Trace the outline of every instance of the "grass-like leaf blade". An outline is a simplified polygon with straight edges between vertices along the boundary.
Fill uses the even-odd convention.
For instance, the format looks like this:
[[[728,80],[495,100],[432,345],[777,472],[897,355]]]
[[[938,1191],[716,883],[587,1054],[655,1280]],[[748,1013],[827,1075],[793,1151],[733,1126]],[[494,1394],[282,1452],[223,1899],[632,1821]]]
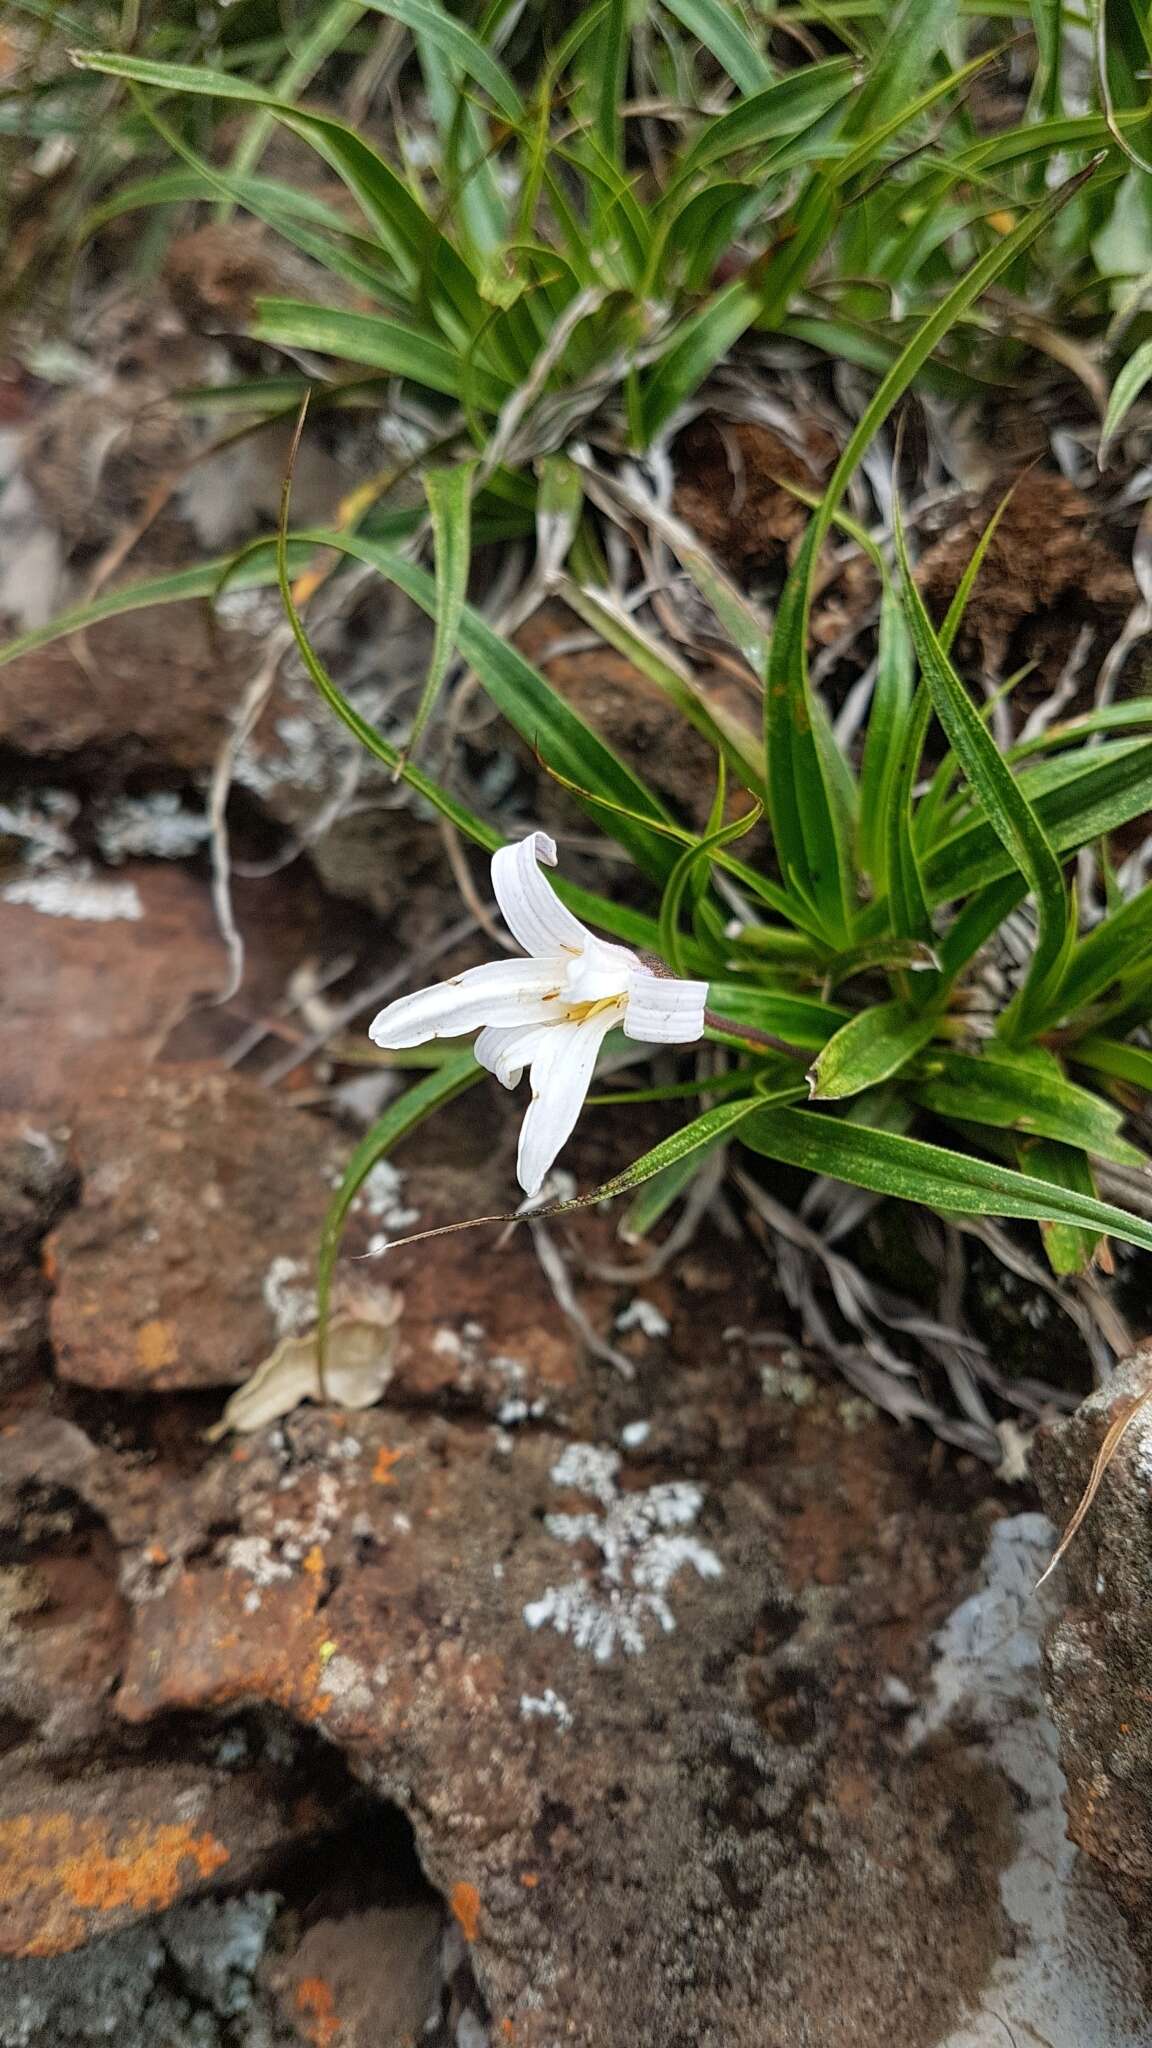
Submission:
[[[1064,1223],[1111,1235],[1152,1251],[1152,1223],[1113,1205],[991,1163],[920,1140],[855,1124],[831,1112],[768,1107],[754,1111],[742,1125],[741,1138],[750,1148],[778,1162],[902,1200],[925,1204],[942,1214],[973,1215]]]
[[[1038,939],[1025,982],[1001,1022],[1005,1036],[1027,1035],[1033,1016],[1050,993],[1064,965],[1074,933],[1069,896],[1058,857],[1019,782],[1003,759],[986,725],[950,661],[933,626],[912,574],[902,520],[897,504],[895,523],[895,540],[902,573],[906,615],[924,678],[937,714],[963,770],[999,838],[1030,885],[1037,903]]]
[[[892,1001],[861,1010],[826,1043],[808,1074],[813,1100],[835,1100],[854,1096],[890,1078],[928,1044],[936,1027],[936,1018],[906,1002]]]

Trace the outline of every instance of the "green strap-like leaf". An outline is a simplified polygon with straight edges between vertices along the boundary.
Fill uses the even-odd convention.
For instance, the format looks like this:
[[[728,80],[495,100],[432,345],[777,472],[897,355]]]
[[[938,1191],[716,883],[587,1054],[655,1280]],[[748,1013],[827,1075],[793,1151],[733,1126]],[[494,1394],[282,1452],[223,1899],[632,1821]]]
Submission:
[[[295,40],[288,62],[276,78],[273,91],[276,98],[288,104],[297,100],[312,79],[333,52],[339,48],[359,21],[364,9],[358,0],[336,0],[336,4],[321,7],[301,38]],[[248,125],[234,151],[229,167],[231,177],[240,178],[252,171],[263,153],[275,124],[276,115],[267,108],[257,114]]]
[[[666,839],[640,822],[646,815],[656,823],[671,822],[667,809],[582,720],[529,662],[495,634],[471,607],[463,607],[458,627],[459,648],[497,708],[546,762],[580,790],[585,807],[596,817],[595,796],[600,795],[625,808],[606,815],[606,828],[648,874],[663,885],[677,857]],[[436,611],[435,581],[427,572],[368,536],[320,531],[309,536],[315,546],[329,546],[379,569],[433,618]]]
[[[852,1012],[835,1005],[758,987],[754,983],[714,980],[710,986],[709,1002],[717,1014],[738,1024],[747,1024],[805,1050],[820,1050],[835,1032],[848,1023]]]
[[[193,93],[267,108],[286,126],[311,143],[342,177],[411,287],[427,291],[452,339],[463,345],[487,316],[474,279],[446,236],[434,226],[413,194],[386,162],[361,136],[343,123],[277,100],[272,94],[227,73],[104,52],[77,52],[74,61],[82,67],[177,93]]]
[[[831,798],[814,726],[806,656],[807,600],[817,528],[813,520],[782,593],[770,646],[765,683],[765,740],[769,815],[777,858],[786,887],[811,905],[830,944],[840,950],[850,942],[850,868],[840,813]]]
[[[1118,373],[1110,395],[1098,449],[1098,462],[1103,466],[1111,443],[1136,399],[1152,377],[1152,339],[1139,345]]]
[[[934,1113],[966,1122],[1051,1138],[1123,1164],[1142,1164],[1140,1152],[1120,1137],[1123,1114],[1099,1096],[1067,1080],[1052,1053],[1036,1046],[1013,1052],[992,1043],[976,1053],[934,1047],[919,1063],[914,1084],[917,1099]]]
[[[1038,936],[1026,980],[1004,1016],[1001,1027],[1006,1036],[1026,1036],[1033,1020],[1061,974],[1074,933],[1070,902],[1060,863],[1040,822],[948,658],[929,617],[912,574],[901,515],[896,505],[895,538],[903,579],[907,619],[933,705],[964,772],[999,838],[1030,884],[1037,904]]]
[[[904,1002],[894,1001],[864,1009],[827,1042],[809,1072],[812,1099],[835,1100],[854,1096],[890,1078],[928,1044],[936,1027],[936,1018]]]
[[[1113,983],[1120,983],[1134,971],[1145,972],[1152,963],[1152,884],[1147,885],[1105,918],[1074,948],[1053,1008],[1057,1017],[1072,1017],[1100,997]]]
[[[675,1201],[686,1192],[709,1155],[726,1142],[728,1134],[726,1129],[714,1135],[701,1146],[665,1168],[646,1182],[630,1203],[618,1227],[618,1236],[627,1244],[639,1244],[645,1240]]]
[[[405,751],[408,756],[414,755],[436,702],[454,652],[467,591],[470,562],[471,495],[476,463],[466,462],[449,469],[427,470],[423,480],[433,528],[436,604],[434,642],[428,672],[414,718]]]
[[[669,348],[646,378],[643,388],[640,422],[642,444],[647,446],[762,313],[764,301],[761,287],[747,277],[739,277],[720,287],[702,310],[680,321],[671,332]]]
[[[871,878],[876,896],[886,893],[893,856],[893,835],[909,832],[905,806],[894,826],[891,815],[898,802],[895,792],[901,743],[912,703],[914,680],[912,648],[897,594],[885,574],[882,585],[876,673],[865,738],[860,775],[860,806],[857,835],[859,863]]]
[[[1048,1139],[1030,1139],[1017,1144],[1018,1167],[1024,1174],[1071,1189],[1088,1198],[1096,1198],[1096,1186],[1090,1160],[1083,1150]],[[1040,1227],[1048,1260],[1053,1272],[1060,1276],[1087,1271],[1101,1242],[1101,1234],[1056,1222],[1042,1222]]]
[[[686,973],[680,924],[682,906],[698,875],[707,875],[707,866],[712,854],[750,831],[761,815],[761,805],[756,801],[750,812],[708,833],[679,856],[669,876],[662,901],[659,919],[661,956],[678,976]]]
[[[772,67],[744,26],[738,9],[719,0],[665,0],[666,8],[712,56],[744,94],[754,94],[771,84],[773,77]]]
[[[1108,1078],[1118,1080],[1152,1096],[1152,1051],[1095,1033],[1078,1041],[1068,1049],[1068,1058],[1074,1063]]]
[[[509,386],[474,364],[468,365],[457,350],[435,338],[377,314],[353,313],[292,300],[266,298],[259,300],[257,314],[249,330],[255,338],[283,347],[298,348],[333,355],[411,380],[463,402],[465,398],[496,413],[509,395]]]
[[[926,1205],[942,1214],[966,1214],[1063,1223],[1105,1233],[1152,1251],[1152,1224],[1122,1209],[1050,1183],[916,1139],[858,1125],[832,1113],[813,1110],[763,1108],[750,1115],[740,1129],[741,1140],[752,1149],[776,1161],[889,1196]]]
[[[401,23],[442,52],[459,70],[482,88],[511,124],[518,124],[524,114],[520,98],[507,72],[487,47],[464,25],[431,0],[363,0],[364,5]]]
[[[856,70],[851,58],[837,58],[820,64],[806,65],[742,99],[724,113],[704,123],[677,167],[673,191],[694,173],[719,160],[808,130],[851,92]]]
[[[1074,756],[1057,756],[1018,780],[1052,846],[1060,855],[1111,832],[1152,807],[1152,742],[1138,740],[1086,749]],[[1010,872],[1017,864],[992,825],[979,818],[969,822],[935,846],[923,861],[924,888],[931,906],[954,901]]]

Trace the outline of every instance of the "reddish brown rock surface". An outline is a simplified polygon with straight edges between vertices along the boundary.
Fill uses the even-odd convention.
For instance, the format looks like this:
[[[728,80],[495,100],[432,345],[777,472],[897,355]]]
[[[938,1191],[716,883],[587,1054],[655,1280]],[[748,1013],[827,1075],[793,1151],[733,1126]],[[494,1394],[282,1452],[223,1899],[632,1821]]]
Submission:
[[[307,1277],[342,1152],[331,1130],[248,1081],[200,1066],[130,1071],[77,1109],[72,1126],[72,1152],[81,1180],[80,1198],[47,1245],[58,1275],[51,1314],[57,1367],[63,1377],[91,1386],[135,1389],[219,1385],[243,1380],[286,1331],[277,1314],[276,1273]]]
[[[0,1108],[22,1116],[60,1118],[130,1052],[142,1064],[157,1055],[194,1000],[219,988],[226,968],[206,891],[182,871],[167,866],[132,866],[119,871],[117,879],[137,890],[142,917],[101,922],[68,917],[48,918],[29,905],[0,902],[0,949],[5,959],[19,961],[19,973],[5,973],[0,1003],[4,1056],[0,1073]]]
[[[214,623],[204,606],[191,604],[151,609],[143,629],[139,614],[90,627],[82,647],[65,639],[0,668],[0,744],[53,764],[69,756],[86,755],[93,770],[112,768],[116,776],[157,766],[196,775],[210,770],[259,654],[247,635]]]
[[[165,1496],[165,1552],[191,1549],[132,1580],[139,1603],[114,1710],[136,1730],[188,1709],[225,1713],[257,1697],[318,1728],[413,1816],[426,1869],[467,1922],[499,2026],[516,2042],[763,2042],[762,1986],[806,2013],[836,2007],[847,2040],[929,2039],[960,1984],[975,1988],[1000,1938],[993,1874],[1007,1824],[995,1785],[955,1756],[906,1757],[888,1687],[924,1664],[926,1624],[946,1606],[973,1541],[964,1507],[919,1508],[916,1464],[880,1424],[846,1438],[825,1403],[806,1421],[764,1403],[720,1353],[709,1362],[748,1433],[744,1457],[687,1477],[699,1424],[681,1367],[662,1366],[663,1456],[613,1452],[610,1399],[604,1443],[579,1447],[543,1427],[512,1436],[437,1416],[374,1411],[344,1421],[304,1411]],[[972,1843],[987,1861],[985,1907],[973,1912]],[[220,1523],[235,1533],[196,1542],[191,1533]],[[949,1847],[963,1814],[964,1854]]]

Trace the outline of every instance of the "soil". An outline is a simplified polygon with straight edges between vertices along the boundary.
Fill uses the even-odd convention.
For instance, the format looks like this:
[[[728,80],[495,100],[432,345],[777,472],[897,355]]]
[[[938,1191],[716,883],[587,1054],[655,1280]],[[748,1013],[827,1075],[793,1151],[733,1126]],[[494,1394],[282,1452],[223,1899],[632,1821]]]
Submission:
[[[484,2048],[633,2048],[940,2048],[999,2040],[1003,2006],[1022,2037],[1112,2048],[1142,2000],[1138,1968],[1092,1869],[1096,1859],[1135,1918],[1152,1882],[1118,1788],[1147,1761],[1120,1725],[1105,1648],[1094,1644],[1091,1710],[1065,1684],[1090,1588],[1082,1582],[1050,1648],[1081,1887],[1096,1916],[1082,1955],[1064,1941],[1060,1884],[1029,1917],[1014,1902],[1040,1814],[1061,1854],[1059,1765],[1013,1762],[1019,1729],[1049,1730],[1027,1624],[1014,1615],[1011,1698],[948,1690],[958,1616],[1001,1614],[998,1573],[1052,1544],[1027,1492],[849,1393],[726,1208],[715,1209],[679,1258],[653,1272],[600,1209],[555,1226],[451,1235],[381,1253],[384,1240],[510,1205],[517,1105],[485,1084],[405,1144],[355,1205],[335,1285],[339,1313],[380,1338],[365,1380],[340,1402],[290,1398],[249,1430],[219,1426],[229,1392],[309,1356],[316,1241],[341,1166],[395,1082],[363,1061],[366,987],[453,923],[458,891],[440,833],[379,778],[347,784],[348,757],[290,668],[279,677],[239,773],[230,815],[243,978],[233,988],[203,840],[203,795],[276,615],[240,605],[215,627],[197,607],[138,615],[0,670],[0,796],[35,813],[3,843],[0,1101],[0,2048],[83,2048],[105,2037],[184,2048]],[[1114,639],[1136,594],[1118,544],[1075,491],[1051,477],[1020,484],[968,617],[980,661],[1032,660],[1048,679],[1082,625]],[[829,436],[701,419],[679,441],[677,511],[766,600],[795,546],[802,516],[778,477],[817,483],[833,453]],[[710,801],[710,762],[636,669],[600,649],[563,651],[573,622],[548,606],[520,636],[568,698],[692,817]],[[227,330],[264,257],[216,239],[175,249],[168,270],[188,341]],[[146,450],[139,471],[95,482],[96,511],[63,530],[63,575],[140,511]],[[944,606],[988,509],[963,499],[920,567],[931,603]],[[557,814],[529,759],[490,736],[471,741],[476,776]],[[621,1165],[619,1118],[592,1110],[564,1164],[587,1187]],[[818,647],[873,593],[830,576],[814,624]],[[1132,1690],[1147,1590],[1116,1569]],[[1077,1437],[1047,1496],[1062,1518],[1091,1442]],[[366,691],[386,686],[366,632],[340,647]],[[548,1275],[559,1245],[583,1321],[562,1310]],[[180,505],[148,546],[187,549],[191,515]],[[1076,1994],[1053,2019],[1049,1986],[1066,1966]],[[439,954],[449,970],[489,950],[470,938]],[[743,702],[739,674],[718,660],[710,685]],[[47,518],[56,486],[33,475]]]

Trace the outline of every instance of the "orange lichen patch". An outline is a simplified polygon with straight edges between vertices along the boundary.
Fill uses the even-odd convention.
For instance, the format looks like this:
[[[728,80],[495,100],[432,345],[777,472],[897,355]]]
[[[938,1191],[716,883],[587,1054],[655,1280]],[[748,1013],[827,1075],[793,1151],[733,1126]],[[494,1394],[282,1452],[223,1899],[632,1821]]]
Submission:
[[[162,1543],[155,1541],[147,1545],[144,1555],[147,1562],[156,1567],[161,1567],[170,1561],[170,1553]]]
[[[173,1324],[156,1318],[140,1326],[136,1332],[135,1347],[137,1363],[143,1372],[151,1374],[176,1364],[179,1357],[179,1345],[178,1334]]]
[[[480,1896],[476,1887],[468,1882],[461,1881],[454,1886],[450,1895],[450,1907],[467,1941],[475,1942],[479,1930]]]
[[[411,1454],[411,1445],[402,1445],[394,1449],[383,1445],[378,1450],[372,1473],[373,1482],[383,1486],[394,1485],[393,1467],[401,1459]]]
[[[319,1544],[315,1544],[309,1550],[301,1562],[303,1570],[313,1575],[318,1575],[322,1573],[325,1567],[324,1551]]]
[[[58,1260],[55,1248],[45,1241],[41,1255],[41,1269],[44,1277],[50,1284],[55,1281],[58,1271]]]
[[[313,2048],[329,2048],[338,2038],[342,2030],[342,2023],[335,2011],[332,1990],[326,1979],[319,1977],[302,1978],[295,1990],[295,2002],[302,2029]]]
[[[519,1881],[525,1889],[534,1889],[540,1884],[539,1873],[532,1871],[526,1871],[521,1873]]]
[[[118,1831],[110,1821],[92,1819],[81,1821],[64,1811],[35,1816],[26,1814],[0,1820],[0,1858],[6,1900],[22,1897],[37,1907],[38,1932],[23,1952],[47,1956],[75,1946],[92,1931],[86,1916],[161,1911],[170,1905],[193,1882],[206,1879],[230,1860],[230,1852],[211,1832],[195,1833],[189,1824],[135,1825]]]

